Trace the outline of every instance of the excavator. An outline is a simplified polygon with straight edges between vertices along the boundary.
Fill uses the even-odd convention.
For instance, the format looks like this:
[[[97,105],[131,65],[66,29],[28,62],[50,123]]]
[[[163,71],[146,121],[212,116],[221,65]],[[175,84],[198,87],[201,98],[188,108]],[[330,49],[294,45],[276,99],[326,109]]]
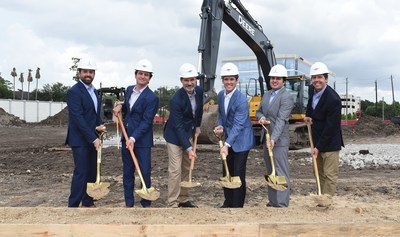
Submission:
[[[272,67],[276,64],[276,60],[272,43],[263,32],[262,26],[253,18],[239,0],[204,0],[202,4],[200,16],[201,20],[200,38],[198,47],[199,61],[198,65],[199,79],[199,85],[204,89],[204,110],[202,126],[202,133],[198,140],[199,143],[218,143],[212,131],[217,124],[217,106],[212,104],[212,98],[216,95],[214,84],[216,77],[216,70],[222,25],[222,22],[230,28],[253,52],[257,59],[259,78],[254,80],[258,82],[259,91],[253,95],[249,101],[250,111],[255,136],[255,140],[259,142],[262,128],[258,122],[255,115],[263,95],[270,88],[268,75]],[[290,123],[291,142],[290,149],[298,149],[307,146],[307,129],[305,125],[302,121],[304,117],[307,100],[305,91],[310,81],[303,75],[288,78],[285,86],[292,92],[296,102],[296,106],[292,112]]]

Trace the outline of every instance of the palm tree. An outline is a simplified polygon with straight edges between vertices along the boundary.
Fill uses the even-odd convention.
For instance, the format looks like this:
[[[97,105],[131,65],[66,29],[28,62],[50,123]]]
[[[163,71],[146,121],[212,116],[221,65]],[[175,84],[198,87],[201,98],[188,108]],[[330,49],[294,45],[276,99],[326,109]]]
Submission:
[[[11,75],[13,78],[13,98],[15,101],[15,77],[17,77],[17,75],[16,68],[14,67],[11,73]]]
[[[40,68],[38,67],[37,66],[36,73],[35,77],[37,81],[36,84],[36,91],[35,100],[37,100],[38,85],[38,81],[40,78]]]
[[[23,84],[24,80],[23,73],[20,73],[20,77],[19,80],[21,83],[22,94],[21,95],[21,100],[23,100],[23,93],[24,95]]]
[[[33,69],[28,69],[28,71],[29,71],[27,80],[28,82],[28,101],[30,98],[30,84],[33,80],[32,73],[31,74],[32,70]]]

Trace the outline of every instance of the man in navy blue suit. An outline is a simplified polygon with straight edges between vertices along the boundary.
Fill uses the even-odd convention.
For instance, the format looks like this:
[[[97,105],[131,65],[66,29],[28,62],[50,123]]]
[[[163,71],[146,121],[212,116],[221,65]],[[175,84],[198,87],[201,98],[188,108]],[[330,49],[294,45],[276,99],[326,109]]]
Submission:
[[[129,151],[127,147],[132,147],[139,164],[143,178],[147,188],[151,188],[151,149],[154,145],[153,138],[153,121],[158,109],[159,99],[155,94],[148,86],[153,74],[152,64],[148,59],[143,59],[137,62],[135,69],[135,73],[136,85],[128,86],[124,104],[116,106],[113,111],[116,116],[121,110],[125,111],[124,125],[126,129],[129,139],[127,142],[122,135],[122,149],[121,149],[123,165],[123,178],[124,194],[126,207],[134,207],[134,177],[135,167]],[[151,207],[151,201],[142,198],[140,202],[143,207]]]
[[[326,65],[320,62],[316,62],[311,67],[310,72],[312,83],[309,89],[309,97],[306,114],[305,121],[312,124],[312,134],[314,145],[314,149],[310,152],[317,157],[317,163],[322,194],[334,195],[336,191],[339,169],[339,153],[343,144],[341,128],[341,110],[342,106],[340,97],[328,84],[328,75],[329,71]]]
[[[197,207],[190,199],[188,189],[184,187],[180,187],[180,182],[188,180],[190,164],[190,159],[196,159],[196,155],[192,148],[191,142],[195,134],[200,135],[200,128],[203,112],[203,91],[200,86],[196,86],[198,73],[195,67],[191,64],[185,63],[180,68],[180,80],[183,86],[173,96],[170,102],[170,114],[164,130],[164,137],[167,143],[169,161],[168,170],[168,207],[186,207],[190,208]]]
[[[81,59],[78,66],[79,81],[67,91],[68,119],[68,128],[66,141],[66,145],[71,146],[75,165],[71,185],[71,191],[68,202],[68,207],[78,207],[82,202],[82,207],[95,207],[93,198],[89,196],[86,191],[88,182],[94,183],[96,179],[97,150],[101,147],[101,143],[96,132],[101,132],[106,131],[100,116],[100,102],[92,82],[95,76],[96,64],[92,61],[85,59]]]
[[[225,90],[219,92],[218,97],[218,110],[219,112],[218,125],[215,129],[216,134],[220,135],[224,132],[225,138],[224,146],[220,150],[221,155],[224,154],[227,156],[227,162],[229,171],[232,176],[239,176],[241,180],[242,184],[240,188],[234,189],[224,188],[224,193],[225,199],[222,208],[239,208],[244,206],[244,204],[246,193],[246,165],[249,152],[254,145],[254,138],[252,126],[249,114],[249,106],[246,98],[239,90],[235,89],[238,82],[239,74],[238,68],[232,63],[225,63],[221,69],[221,77]],[[223,175],[225,176],[225,170],[223,167]]]

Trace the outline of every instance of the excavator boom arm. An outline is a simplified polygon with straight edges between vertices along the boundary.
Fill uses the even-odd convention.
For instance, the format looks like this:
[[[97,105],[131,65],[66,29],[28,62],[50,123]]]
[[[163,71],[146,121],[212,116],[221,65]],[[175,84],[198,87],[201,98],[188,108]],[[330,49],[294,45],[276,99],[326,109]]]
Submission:
[[[257,58],[259,69],[259,83],[262,96],[264,92],[264,79],[269,90],[268,74],[272,66],[276,64],[276,61],[271,42],[264,34],[261,27],[251,16],[241,3],[240,0],[233,0],[226,2],[223,0],[204,0],[201,9],[201,30],[198,50],[199,54],[199,62],[198,69],[200,73],[200,85],[203,89],[205,93],[204,103],[208,102],[214,94],[214,83],[216,76],[216,71],[221,31],[223,22],[253,51]],[[232,6],[235,5],[237,9]]]

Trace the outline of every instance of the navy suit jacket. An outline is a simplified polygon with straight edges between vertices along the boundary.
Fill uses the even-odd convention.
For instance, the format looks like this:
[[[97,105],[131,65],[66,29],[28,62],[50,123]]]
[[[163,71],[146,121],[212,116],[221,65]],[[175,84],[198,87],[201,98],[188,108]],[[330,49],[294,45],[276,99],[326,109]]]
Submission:
[[[122,109],[125,111],[124,125],[126,129],[128,137],[133,137],[135,140],[135,147],[151,147],[154,145],[153,136],[153,120],[157,112],[158,108],[159,100],[155,93],[147,87],[143,90],[133,106],[131,110],[129,100],[133,91],[134,86],[128,86],[125,98],[125,102]],[[125,140],[123,136],[122,135],[122,140]]]
[[[236,90],[230,99],[227,111],[227,114],[225,114],[224,103],[224,91],[220,91],[218,95],[218,109],[219,111],[218,124],[224,127],[225,141],[226,143],[230,144],[232,149],[236,152],[240,152],[247,151],[254,147],[254,136],[253,132],[252,125],[249,115],[249,107],[248,102],[245,96],[238,90]]]
[[[314,91],[314,87],[311,85],[309,89],[309,98],[307,107],[306,116],[312,118],[312,133],[314,145],[319,151],[324,152],[336,151],[341,150],[341,147],[344,146],[343,141],[341,129],[341,110],[342,106],[340,97],[328,84],[318,103],[314,110],[312,107],[312,103]]]
[[[173,96],[170,102],[170,114],[164,129],[164,137],[167,142],[175,145],[180,146],[185,150],[192,146],[189,140],[193,135],[196,127],[200,127],[203,114],[203,91],[200,86],[196,86],[195,89],[196,110],[194,116],[189,98],[187,92],[181,87]]]
[[[93,141],[98,137],[95,130],[97,126],[103,123],[100,116],[101,104],[96,92],[95,92],[97,99],[98,103],[97,107],[98,109],[96,114],[94,103],[88,91],[82,82],[78,81],[75,85],[70,88],[67,93],[68,119],[68,129],[67,136],[65,144],[72,147],[77,146],[93,146]]]

